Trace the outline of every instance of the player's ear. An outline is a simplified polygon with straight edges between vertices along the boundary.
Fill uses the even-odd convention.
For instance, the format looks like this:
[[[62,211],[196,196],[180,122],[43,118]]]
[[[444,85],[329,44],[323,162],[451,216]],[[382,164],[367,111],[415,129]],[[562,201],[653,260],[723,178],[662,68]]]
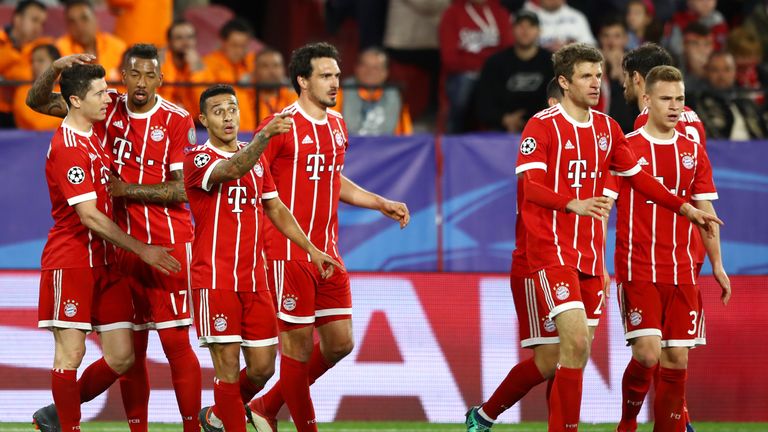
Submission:
[[[306,89],[307,87],[307,79],[299,75],[298,77],[297,75],[297,81],[301,89]]]
[[[563,92],[568,89],[568,85],[569,83],[566,77],[562,75],[557,76],[558,82]]]
[[[69,99],[70,103],[70,108],[76,109],[80,109],[81,107],[81,100],[78,96],[74,95],[70,95]]]
[[[207,128],[207,117],[205,114],[201,113],[200,113],[198,118],[200,122],[203,127]]]

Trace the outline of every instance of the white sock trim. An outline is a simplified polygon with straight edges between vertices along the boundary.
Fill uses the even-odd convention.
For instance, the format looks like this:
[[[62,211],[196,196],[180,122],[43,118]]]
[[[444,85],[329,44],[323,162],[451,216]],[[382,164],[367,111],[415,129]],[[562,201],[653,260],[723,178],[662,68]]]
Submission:
[[[490,418],[484,411],[482,407],[477,410],[478,414],[484,419],[491,423],[495,423],[495,420]]]
[[[209,423],[214,427],[219,428],[223,428],[223,423],[220,419],[216,417],[215,413],[211,410],[209,418]]]

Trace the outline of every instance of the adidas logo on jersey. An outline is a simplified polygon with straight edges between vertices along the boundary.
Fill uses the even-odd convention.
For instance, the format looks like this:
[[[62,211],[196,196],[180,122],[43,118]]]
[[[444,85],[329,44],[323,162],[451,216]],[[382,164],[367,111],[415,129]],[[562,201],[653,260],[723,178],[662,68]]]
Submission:
[[[312,144],[314,143],[312,139],[311,139],[309,135],[305,135],[305,136],[302,141],[301,144]]]
[[[638,160],[637,164],[641,166],[645,166],[649,165],[648,161],[643,157],[642,157]]]
[[[575,148],[573,144],[572,144],[570,140],[568,140],[564,148],[567,150],[573,149]]]
[[[118,128],[123,128],[124,126],[122,120],[116,120],[116,121],[112,123],[112,125]]]

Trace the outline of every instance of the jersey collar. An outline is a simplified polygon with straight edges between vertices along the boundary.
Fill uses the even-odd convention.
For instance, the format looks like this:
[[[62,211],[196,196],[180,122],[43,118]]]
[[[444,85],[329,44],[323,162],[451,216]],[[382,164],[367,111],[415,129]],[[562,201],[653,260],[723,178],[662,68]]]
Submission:
[[[557,104],[557,108],[559,111],[568,122],[572,124],[576,127],[581,128],[591,127],[593,122],[593,110],[589,108],[589,117],[588,121],[584,122],[579,122],[570,116],[562,106],[561,104]]]
[[[646,131],[645,126],[644,126],[639,129],[642,136],[647,140],[653,144],[668,145],[673,144],[677,141],[678,137],[678,131],[674,129],[674,134],[672,138],[668,139],[660,139],[653,136]]]
[[[320,120],[315,119],[305,112],[301,107],[298,102],[294,102],[294,105],[299,113],[307,120],[312,123],[318,125],[324,125],[328,123],[328,117],[326,112],[326,116],[324,119]]]
[[[156,94],[156,98],[155,105],[148,111],[144,113],[136,113],[132,112],[128,106],[127,100],[129,95],[126,92],[125,97],[125,104],[126,110],[131,118],[144,119],[149,118],[156,113],[159,109],[162,103],[163,99],[159,94]]]
[[[69,130],[70,131],[75,134],[86,138],[90,138],[93,134],[93,130],[92,126],[91,129],[87,132],[80,131],[71,127],[71,126],[66,123],[66,116],[65,118],[62,122],[62,127]]]

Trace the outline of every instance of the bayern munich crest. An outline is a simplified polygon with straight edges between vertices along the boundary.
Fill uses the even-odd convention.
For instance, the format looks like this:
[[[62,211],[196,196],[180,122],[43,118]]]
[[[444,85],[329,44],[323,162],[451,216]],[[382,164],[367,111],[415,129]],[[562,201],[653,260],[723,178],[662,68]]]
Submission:
[[[297,301],[296,297],[292,295],[288,295],[283,298],[282,305],[283,309],[284,309],[289,312],[294,310],[295,309],[297,305]]]
[[[195,155],[193,160],[194,164],[197,168],[201,168],[205,166],[209,162],[211,158],[209,154],[205,153],[200,153],[196,155]]]
[[[629,314],[629,321],[631,325],[636,327],[637,326],[642,322],[642,315],[640,310],[636,309],[632,309]]]
[[[554,287],[555,294],[558,300],[562,301],[568,298],[570,294],[569,286],[567,283],[563,282],[558,282]]]
[[[67,178],[69,182],[76,185],[82,183],[85,179],[85,171],[78,166],[74,166],[68,170],[67,174]]]
[[[221,314],[217,314],[214,318],[214,329],[218,332],[222,332],[226,330],[227,328],[227,318],[225,315]]]
[[[259,177],[262,177],[264,173],[264,169],[261,163],[259,161],[254,167],[255,174]]]
[[[64,315],[69,318],[70,318],[74,317],[77,313],[77,308],[78,304],[76,301],[72,300],[66,300],[64,304],[64,309],[63,307]]]
[[[683,153],[682,155],[682,159],[681,161],[683,166],[687,169],[693,169],[693,168],[695,164],[693,157],[689,154],[687,153]]]
[[[606,137],[605,136],[601,136],[598,141],[598,146],[601,151],[606,151],[608,147],[608,142]]]
[[[529,155],[535,151],[536,147],[536,141],[535,139],[531,137],[527,137],[521,142],[520,149],[521,154],[525,155]]]
[[[550,333],[556,331],[556,326],[553,320],[549,318],[545,318],[544,321],[544,329],[545,331]]]
[[[335,130],[333,134],[334,135],[334,139],[336,143],[337,146],[342,146],[344,143],[344,139],[343,135],[339,130]]]
[[[165,133],[164,129],[160,126],[154,126],[150,132],[150,136],[153,141],[158,142],[164,139],[165,135]]]

